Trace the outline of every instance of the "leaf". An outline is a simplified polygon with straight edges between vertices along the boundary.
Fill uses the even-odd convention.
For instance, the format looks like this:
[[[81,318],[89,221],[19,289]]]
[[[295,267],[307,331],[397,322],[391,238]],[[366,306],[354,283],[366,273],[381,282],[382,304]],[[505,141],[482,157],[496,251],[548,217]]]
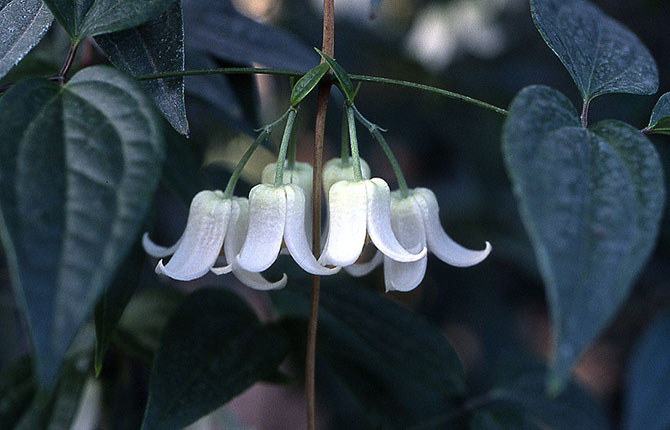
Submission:
[[[307,71],[317,63],[310,47],[293,35],[281,29],[257,22],[239,13],[229,0],[183,0],[187,52],[193,49],[211,54],[215,58],[238,64],[250,65],[254,63],[267,67]]]
[[[292,90],[290,100],[291,105],[295,107],[316,87],[322,78],[329,70],[329,65],[325,63],[321,63],[310,70],[297,81]]]
[[[253,312],[237,295],[222,289],[204,288],[188,296],[168,323],[162,343],[153,365],[149,390],[149,398],[142,428],[146,430],[159,429],[163,430],[180,429],[222,405],[261,379],[274,375],[278,366],[286,355],[287,347],[286,341],[271,328],[262,326]]]
[[[618,22],[604,14],[601,10],[584,0],[531,0],[531,13],[536,26],[546,43],[560,59],[573,78],[585,103],[602,94],[613,93],[654,94],[658,87],[658,71],[654,59],[636,35]]]
[[[96,377],[102,371],[103,359],[123,313],[138,285],[144,260],[145,253],[139,241],[132,249],[130,253],[123,263],[114,280],[104,291],[94,309],[94,318],[96,334],[95,357],[94,365]]]
[[[164,285],[146,289],[142,289],[135,294],[124,310],[113,341],[121,348],[130,355],[151,364],[160,346],[161,336],[169,320],[184,299],[184,292],[172,289],[166,289]]]
[[[7,428],[14,428],[16,424],[29,407],[36,390],[32,374],[30,358],[26,356],[13,363],[4,370],[0,376],[0,398],[3,400],[0,403],[0,422]]]
[[[630,430],[645,429],[667,429],[670,425],[670,410],[668,406],[670,399],[670,387],[667,383],[670,375],[670,314],[665,313],[659,316],[654,320],[634,347],[629,366],[626,372],[624,420],[625,428]]]
[[[0,135],[5,136],[0,151],[0,236],[6,253],[15,295],[28,325],[35,351],[38,383],[44,388],[50,387],[55,381],[66,350],[136,238],[158,182],[163,154],[163,143],[153,104],[132,79],[109,67],[90,67],[78,73],[62,88],[54,83],[39,79],[25,81],[12,88],[0,101]]]
[[[325,61],[330,67],[339,83],[344,96],[349,102],[353,103],[355,94],[355,90],[347,72],[332,58],[326,54],[315,48],[318,53]]]
[[[165,72],[178,72],[184,70],[184,42],[183,23],[181,7],[179,2],[175,2],[168,9],[155,19],[144,24],[130,29],[98,36],[95,39],[98,45],[116,67],[133,76]],[[188,135],[189,129],[184,102],[184,77],[145,80],[141,82],[142,87],[153,97],[160,110],[175,130],[184,135]]]
[[[146,0],[139,2],[135,0],[81,0],[77,1],[67,0],[43,0],[59,22],[65,29],[71,37],[74,43],[78,43],[88,37],[123,30],[137,26],[157,16],[167,8],[175,0]]]
[[[0,0],[0,46],[0,79],[29,52],[42,38],[53,22],[53,16],[41,0]]]
[[[652,111],[649,124],[646,129],[652,133],[665,134],[670,134],[670,92],[662,95],[654,107]]]
[[[224,116],[236,123],[245,121],[244,114],[233,88],[227,77],[223,75],[202,75],[200,76],[190,76],[186,78],[186,92],[190,95],[195,97],[207,103],[220,111],[215,113],[216,117]],[[209,55],[193,49],[187,51],[186,60],[187,69],[212,69],[220,66],[208,56]]]
[[[574,383],[569,383],[563,393],[555,397],[549,396],[545,390],[545,378],[546,370],[543,365],[527,357],[517,354],[505,354],[497,365],[498,376],[493,389],[484,396],[493,401],[486,403],[482,411],[490,409],[498,412],[501,416],[508,417],[516,415],[521,417],[527,428],[573,429],[608,430],[611,425],[600,404]],[[518,426],[510,428],[522,428]]]
[[[549,388],[557,392],[568,378],[572,366],[581,353],[605,327],[628,296],[633,282],[655,244],[665,197],[662,168],[656,150],[646,137],[629,125],[615,121],[602,122],[587,130],[579,126],[579,119],[569,101],[560,93],[547,87],[528,87],[521,91],[513,101],[503,129],[503,151],[507,170],[512,182],[523,221],[534,248],[540,271],[544,280],[554,328],[554,347],[553,368]]]
[[[364,409],[363,415],[368,421],[368,427],[384,424],[403,428],[421,421],[449,412],[449,407],[464,391],[464,374],[456,354],[439,329],[429,324],[419,316],[388,300],[357,285],[336,283],[324,279],[320,295],[318,357],[319,366],[328,365],[339,381],[341,388],[355,398]],[[309,312],[309,283],[296,282],[290,288],[270,293],[280,318],[302,321],[299,332],[304,334]]]

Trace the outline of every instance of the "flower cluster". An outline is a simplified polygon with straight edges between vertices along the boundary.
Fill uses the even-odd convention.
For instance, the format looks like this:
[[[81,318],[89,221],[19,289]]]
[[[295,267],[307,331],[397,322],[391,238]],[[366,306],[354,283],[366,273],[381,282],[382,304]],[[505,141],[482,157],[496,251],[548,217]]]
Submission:
[[[400,189],[392,192],[384,179],[370,176],[370,167],[359,156],[353,123],[354,111],[389,155],[390,151],[376,126],[366,120],[351,106],[348,111],[352,157],[332,159],[325,164],[322,178],[328,211],[323,250],[318,261],[310,248],[312,223],[311,209],[312,187],[312,166],[286,157],[296,109],[290,109],[278,160],[263,170],[261,183],[251,189],[248,199],[232,196],[232,190],[241,169],[253,150],[269,132],[268,126],[240,161],[225,191],[202,191],[193,198],[185,230],[181,238],[171,247],[158,246],[145,234],[142,242],[148,254],[161,259],[156,266],[156,272],[181,281],[193,280],[211,272],[219,275],[231,273],[247,286],[262,290],[283,288],[288,281],[285,274],[277,281],[267,281],[261,273],[270,267],[282,253],[290,255],[303,270],[313,275],[332,275],[344,268],[352,276],[363,276],[383,262],[386,291],[408,291],[414,289],[425,276],[428,250],[448,264],[461,267],[472,266],[484,260],[492,250],[489,243],[480,251],[466,249],[451,239],[440,225],[438,202],[433,192],[425,188],[408,189],[394,158],[390,158],[399,180]],[[378,251],[370,261],[360,262],[365,244],[372,244]],[[170,260],[165,264],[162,259],[171,255]]]

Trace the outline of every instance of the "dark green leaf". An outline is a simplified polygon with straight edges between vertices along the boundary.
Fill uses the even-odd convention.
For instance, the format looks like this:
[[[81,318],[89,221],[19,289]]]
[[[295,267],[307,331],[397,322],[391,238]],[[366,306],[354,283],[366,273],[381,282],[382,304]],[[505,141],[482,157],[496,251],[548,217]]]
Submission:
[[[228,78],[223,75],[203,75],[199,76],[190,76],[186,78],[186,91],[188,95],[193,96],[221,111],[212,113],[218,118],[226,117],[236,123],[242,123],[244,120],[244,114],[233,88]],[[221,67],[205,53],[192,49],[187,51],[186,60],[186,65],[188,69],[211,69]]]
[[[558,56],[573,78],[585,102],[603,94],[613,93],[652,94],[656,92],[658,87],[658,71],[654,60],[649,52],[639,39],[633,33],[618,22],[609,17],[596,7],[584,0],[531,0],[531,11],[534,22],[546,43]]]
[[[419,316],[381,296],[354,285],[323,280],[320,299],[319,322],[318,360],[323,367],[327,363],[342,385],[342,389],[354,396],[365,410],[364,414],[370,425],[384,423],[402,427],[448,412],[454,401],[464,390],[464,377],[461,365],[454,351],[439,329],[429,324]],[[272,298],[281,317],[294,319],[306,324],[309,306],[309,284],[296,282],[290,288],[272,293]],[[304,334],[304,325],[299,331]]]
[[[134,76],[164,72],[176,72],[184,70],[184,40],[181,4],[177,1],[158,17],[140,26],[118,32],[97,36],[95,40],[114,65],[124,71]],[[154,99],[163,114],[176,131],[187,136],[189,129],[184,103],[184,77],[157,79],[142,81],[142,86]]]
[[[321,79],[329,70],[329,65],[326,63],[321,63],[310,70],[298,80],[292,90],[290,101],[291,105],[295,107],[317,86]]]
[[[670,134],[670,93],[664,93],[659,99],[652,111],[649,124],[646,129],[653,133],[666,134]]]
[[[186,298],[182,305],[168,323],[162,343],[153,365],[148,403],[142,428],[146,430],[159,429],[163,430],[180,429],[222,405],[261,379],[274,375],[287,350],[286,341],[272,329],[261,326],[256,316],[246,303],[233,293],[220,289],[201,289]]]
[[[95,360],[94,364],[96,376],[102,371],[103,360],[110,342],[123,313],[138,285],[144,260],[145,253],[139,241],[133,248],[117,273],[113,282],[106,287],[94,310],[94,317],[96,333]]]
[[[112,68],[92,67],[79,72],[62,88],[55,83],[38,79],[25,81],[12,88],[0,101],[0,135],[5,136],[0,151],[0,234],[7,256],[14,291],[28,325],[35,350],[38,380],[42,386],[50,386],[55,381],[66,350],[136,238],[158,181],[163,153],[163,141],[153,104],[134,81]]]
[[[53,17],[49,10],[41,0],[0,0],[0,79],[39,42],[51,25]]]
[[[497,365],[499,376],[495,387],[485,396],[493,401],[484,404],[483,410],[492,410],[498,412],[499,416],[517,415],[523,418],[525,428],[534,428],[607,430],[611,427],[601,405],[575,384],[569,383],[563,393],[556,397],[550,397],[545,391],[545,380],[546,370],[544,366],[526,357],[515,354],[504,355]],[[522,428],[519,426],[511,428]]]
[[[150,364],[159,348],[162,335],[169,319],[180,305],[184,297],[182,292],[162,286],[140,290],[127,305],[119,322],[117,331],[114,337],[114,342],[127,353]]]
[[[0,376],[0,412],[0,423],[8,429],[14,428],[16,424],[29,407],[32,399],[37,390],[33,379],[31,363],[30,357],[24,357],[6,368]]]
[[[554,365],[550,387],[557,391],[568,378],[571,367],[580,354],[604,328],[629,294],[632,283],[654,246],[665,195],[661,165],[655,149],[646,137],[629,125],[614,121],[599,123],[589,131],[580,127],[577,115],[564,95],[545,87],[530,87],[521,91],[512,103],[503,131],[503,150],[508,173],[512,181],[523,221],[530,237],[545,284],[554,327]]]
[[[73,41],[77,43],[88,37],[127,29],[137,26],[157,16],[167,8],[175,0],[146,0],[139,2],[135,0],[81,0],[77,1],[67,0],[43,0],[53,14],[70,35]]]
[[[193,49],[211,54],[215,58],[238,64],[250,65],[256,63],[266,67],[306,71],[316,64],[316,58],[308,45],[290,33],[266,24],[259,23],[239,13],[229,0],[183,0],[187,52]]]
[[[624,418],[625,428],[631,430],[666,429],[670,427],[670,386],[668,382],[670,378],[670,314],[664,314],[655,319],[634,348],[629,366],[626,373],[626,382]]]
[[[347,72],[332,58],[319,50],[315,48],[319,54],[325,61],[329,65],[340,85],[339,86],[343,92],[343,94],[348,101],[353,103],[355,94],[355,90]]]

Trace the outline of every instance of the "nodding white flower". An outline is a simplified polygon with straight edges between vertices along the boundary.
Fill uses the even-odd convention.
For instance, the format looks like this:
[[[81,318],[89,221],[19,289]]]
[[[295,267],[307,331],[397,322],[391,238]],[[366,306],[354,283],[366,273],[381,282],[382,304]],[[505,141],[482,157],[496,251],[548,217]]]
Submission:
[[[187,281],[202,277],[210,271],[219,274],[232,272],[243,284],[253,288],[264,290],[281,288],[286,285],[287,279],[286,274],[278,282],[268,282],[258,273],[249,273],[237,267],[232,259],[239,251],[247,231],[248,221],[248,203],[246,199],[236,197],[224,200],[222,191],[201,191],[193,198],[189,211],[186,229],[176,244],[170,247],[164,247],[154,244],[145,232],[142,240],[144,248],[149,255],[158,258],[173,256],[166,265],[161,259],[156,266],[156,273],[163,274],[177,280]],[[230,264],[225,267],[214,267],[223,247]]]
[[[419,260],[425,256],[427,251],[425,247],[411,253],[400,244],[392,230],[390,218],[390,191],[386,182],[379,178],[357,181],[339,181],[332,185],[329,190],[328,213],[328,234],[322,255],[319,261],[322,265],[347,266],[352,265],[359,258],[366,240],[366,232],[379,251],[397,261],[410,262]]]
[[[276,259],[284,242],[289,253],[301,268],[311,274],[328,275],[336,273],[340,268],[326,268],[319,264],[312,253],[305,234],[305,194],[299,186],[292,184],[282,185],[277,187],[267,184],[260,184],[251,189],[249,196],[249,228],[243,245],[237,257],[237,262],[241,268],[251,272],[260,272],[268,268]]]
[[[341,158],[334,158],[326,162],[323,168],[323,184],[324,194],[327,201],[330,188],[337,182],[345,180],[350,181],[354,181],[354,169],[352,163],[344,164]],[[360,161],[361,167],[362,179],[369,179],[371,171],[367,162],[361,158]]]
[[[391,195],[391,223],[393,231],[401,244],[410,251],[415,251],[426,247],[441,260],[451,265],[459,267],[467,267],[477,264],[485,259],[491,251],[491,246],[489,242],[485,242],[485,249],[477,251],[464,248],[449,237],[441,226],[439,216],[439,207],[434,193],[427,188],[417,188],[410,191],[409,196],[403,198],[399,191],[394,191]],[[420,284],[424,277],[426,269],[427,257],[414,262],[404,262],[398,261],[387,255],[378,254],[369,262],[355,265],[345,268],[352,276],[362,276],[370,272],[383,261],[384,267],[385,290],[410,291]]]
[[[293,169],[288,169],[288,161],[285,161],[283,173],[283,184],[293,184],[298,186],[305,192],[306,202],[311,202],[312,189],[313,171],[312,167],[309,163],[301,162],[296,162]],[[262,170],[262,178],[261,182],[267,184],[274,184],[276,169],[276,163],[270,163]]]

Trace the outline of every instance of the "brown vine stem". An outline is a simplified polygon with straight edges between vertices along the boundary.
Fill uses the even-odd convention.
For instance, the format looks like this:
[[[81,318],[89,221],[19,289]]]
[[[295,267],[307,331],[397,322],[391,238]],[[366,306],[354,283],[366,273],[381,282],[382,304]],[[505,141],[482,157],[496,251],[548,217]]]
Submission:
[[[320,253],[322,182],[322,158],[326,115],[331,83],[329,79],[322,79],[318,89],[314,148],[313,155],[312,226],[312,246],[313,252],[317,257]],[[314,274],[312,278],[309,321],[307,333],[305,371],[305,389],[307,416],[307,430],[316,430],[315,373],[315,357],[318,315],[320,284],[320,276]],[[334,0],[324,0],[323,15],[323,32],[322,51],[333,58],[334,54]]]
[[[68,72],[72,64],[76,54],[78,45],[74,43],[70,47],[67,56],[63,65],[60,71],[57,76],[57,79],[60,85],[64,85],[66,78]]]

